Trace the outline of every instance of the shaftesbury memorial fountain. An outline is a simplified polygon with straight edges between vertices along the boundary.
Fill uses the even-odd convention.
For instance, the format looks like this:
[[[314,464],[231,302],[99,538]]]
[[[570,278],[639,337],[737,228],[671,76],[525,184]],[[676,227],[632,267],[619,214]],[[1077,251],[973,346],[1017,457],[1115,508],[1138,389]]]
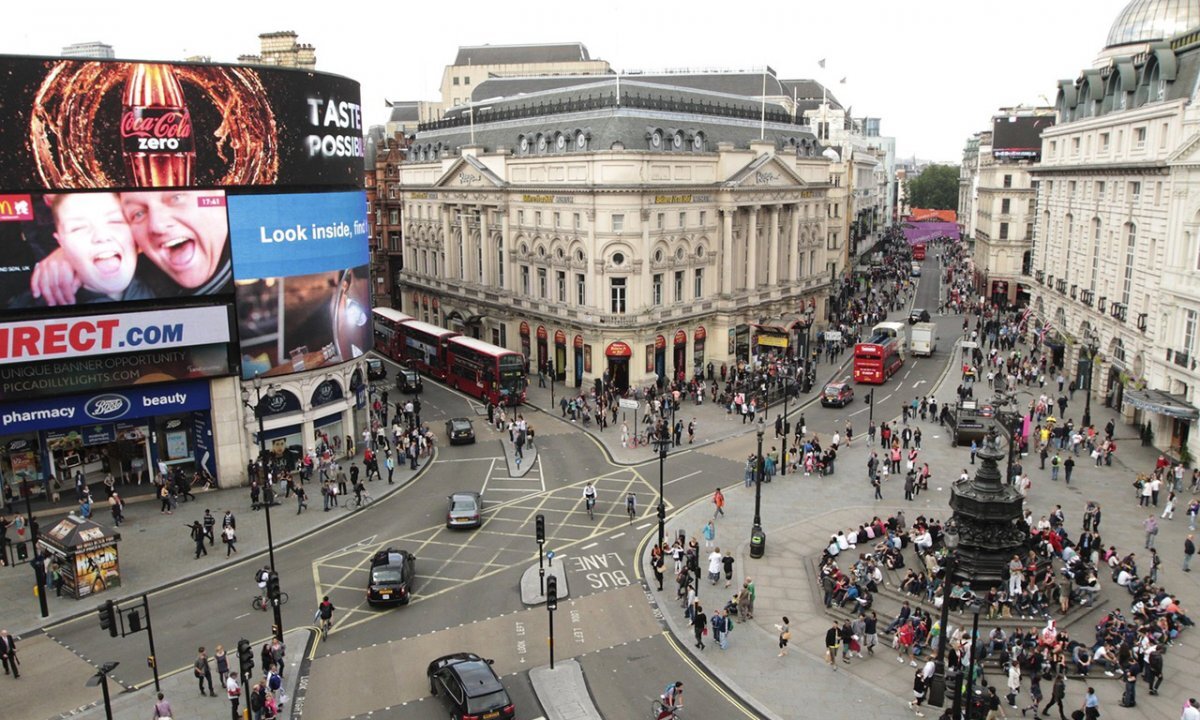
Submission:
[[[953,482],[950,502],[959,535],[954,575],[957,582],[970,586],[976,591],[1002,586],[1007,577],[1007,565],[1013,554],[1023,554],[1028,544],[1028,530],[1022,518],[1023,498],[1016,486],[1003,481],[999,463],[1005,459],[1005,453],[1001,449],[994,429],[977,453],[981,466],[974,477]]]

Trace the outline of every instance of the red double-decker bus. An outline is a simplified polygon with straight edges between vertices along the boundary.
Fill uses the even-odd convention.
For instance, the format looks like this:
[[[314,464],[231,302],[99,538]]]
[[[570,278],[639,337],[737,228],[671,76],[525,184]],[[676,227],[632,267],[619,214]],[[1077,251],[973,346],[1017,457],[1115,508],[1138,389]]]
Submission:
[[[394,361],[403,362],[402,323],[414,319],[410,315],[391,308],[378,307],[373,309],[374,349]]]
[[[854,380],[859,383],[883,384],[903,365],[903,357],[900,350],[900,342],[899,338],[878,335],[865,342],[856,344],[854,352],[853,371]]]
[[[924,260],[926,257],[926,242],[917,242],[912,246],[913,260]]]
[[[481,340],[460,335],[448,339],[446,347],[448,361],[446,379],[448,385],[472,396],[500,405],[517,405],[523,403],[525,396],[526,379],[523,355],[491,344]]]
[[[400,323],[403,339],[403,355],[394,359],[402,363],[407,363],[417,370],[437,379],[446,381],[448,367],[447,348],[448,340],[461,334],[431,324],[416,320],[408,320]]]

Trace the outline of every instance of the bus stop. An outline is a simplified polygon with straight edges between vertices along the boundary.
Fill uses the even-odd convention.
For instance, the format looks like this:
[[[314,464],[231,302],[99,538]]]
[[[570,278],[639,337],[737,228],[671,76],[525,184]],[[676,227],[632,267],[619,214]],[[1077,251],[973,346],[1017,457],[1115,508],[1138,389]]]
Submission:
[[[39,548],[57,565],[61,576],[63,593],[77,600],[121,586],[117,546],[121,538],[120,534],[93,521],[74,515],[69,515],[41,534],[38,543]]]

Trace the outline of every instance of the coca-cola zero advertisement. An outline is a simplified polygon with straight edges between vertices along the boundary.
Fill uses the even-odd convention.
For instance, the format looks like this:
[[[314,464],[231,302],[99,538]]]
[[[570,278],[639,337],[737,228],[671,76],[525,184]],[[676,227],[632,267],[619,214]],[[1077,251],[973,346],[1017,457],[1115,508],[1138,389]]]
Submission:
[[[359,83],[341,76],[292,70],[236,65],[85,60],[0,55],[0,189],[3,193],[49,189],[264,186],[310,186],[362,187],[363,150]]]

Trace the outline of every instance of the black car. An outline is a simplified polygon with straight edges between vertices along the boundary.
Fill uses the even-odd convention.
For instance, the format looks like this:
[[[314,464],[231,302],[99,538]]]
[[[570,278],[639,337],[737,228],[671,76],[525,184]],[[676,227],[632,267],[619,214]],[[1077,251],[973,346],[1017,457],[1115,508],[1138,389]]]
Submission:
[[[843,407],[854,399],[854,390],[852,385],[846,381],[827,384],[821,394],[821,404],[825,407]]]
[[[472,421],[468,418],[459,417],[457,418],[452,418],[446,421],[446,433],[448,438],[449,444],[453,445],[463,443],[474,443],[476,440]]]
[[[400,368],[397,373],[396,380],[396,388],[403,393],[414,394],[423,392],[423,384],[421,376],[416,370],[409,368]]]
[[[454,720],[514,720],[516,708],[492,667],[492,660],[482,658],[472,653],[456,653],[438,658],[430,663],[427,670],[431,693],[441,698],[449,709]]]
[[[415,557],[407,551],[390,548],[378,552],[372,557],[367,588],[367,600],[369,605],[382,604],[408,604],[411,598],[413,580],[415,575]]]
[[[910,324],[915,324],[919,322],[929,322],[931,319],[930,313],[926,309],[920,308],[915,308],[911,310],[908,320]]]
[[[387,370],[382,360],[375,357],[369,357],[366,363],[368,380],[373,381],[386,379],[387,375]]]

